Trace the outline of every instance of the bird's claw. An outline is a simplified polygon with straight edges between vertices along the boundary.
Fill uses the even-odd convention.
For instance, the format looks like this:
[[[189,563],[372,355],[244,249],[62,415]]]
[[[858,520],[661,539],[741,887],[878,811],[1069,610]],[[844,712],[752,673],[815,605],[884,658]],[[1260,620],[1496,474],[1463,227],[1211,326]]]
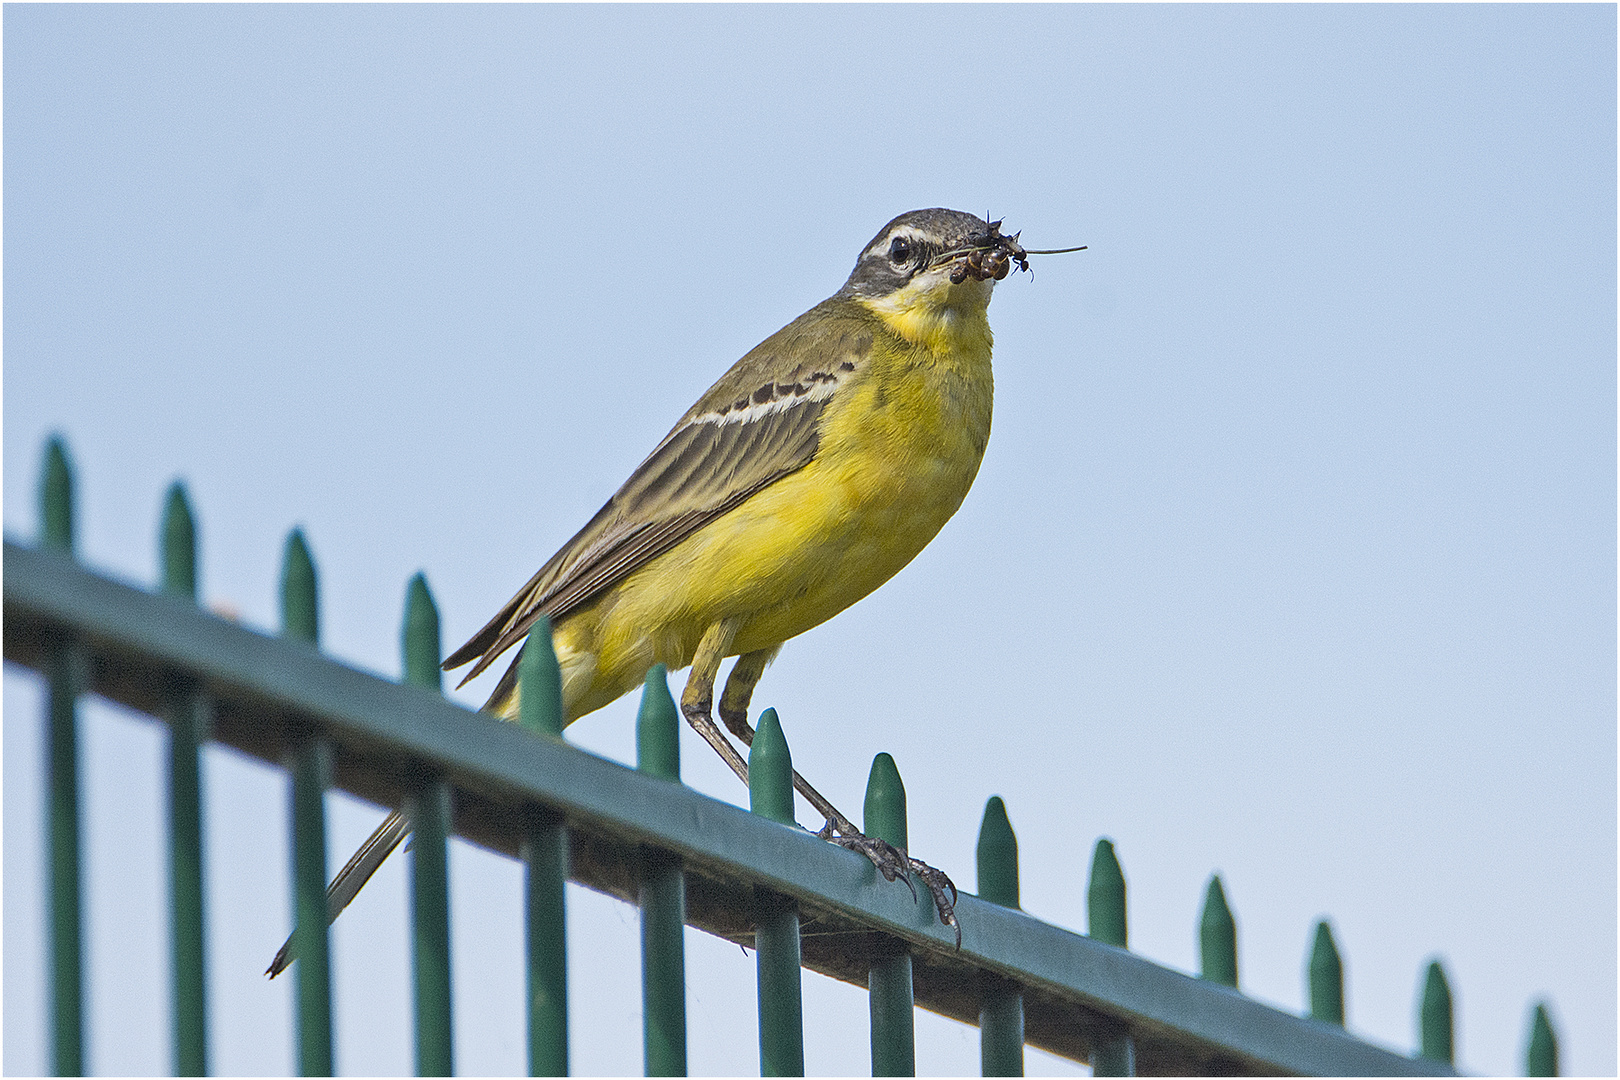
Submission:
[[[887,881],[902,880],[907,886],[915,903],[918,895],[910,875],[915,874],[929,890],[941,923],[954,929],[957,949],[961,944],[961,929],[954,911],[959,894],[953,882],[944,872],[908,855],[906,851],[878,838],[870,837],[855,831],[840,834],[830,820],[818,833],[819,837],[866,856]]]

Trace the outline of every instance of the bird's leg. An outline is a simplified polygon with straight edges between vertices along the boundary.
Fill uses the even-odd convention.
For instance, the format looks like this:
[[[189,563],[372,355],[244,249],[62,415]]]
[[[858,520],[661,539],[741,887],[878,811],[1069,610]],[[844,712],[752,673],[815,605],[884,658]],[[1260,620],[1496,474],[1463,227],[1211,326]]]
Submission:
[[[957,890],[947,875],[881,839],[864,835],[795,770],[793,776],[794,786],[827,822],[817,835],[848,849],[867,855],[887,881],[902,880],[916,893],[906,873],[915,873],[930,890],[942,923],[956,930],[958,947],[960,943],[960,928],[954,913]],[[752,693],[766,666],[778,649],[773,648],[747,653],[738,658],[727,677],[719,707],[720,717],[730,731],[746,746],[751,746],[755,733],[747,718]]]
[[[732,734],[750,748],[756,732],[747,719],[751,696],[767,664],[778,649],[764,649],[740,656],[729,672],[718,709],[721,719]],[[794,786],[824,818],[827,823],[819,835],[826,840],[838,835],[859,835],[859,830],[795,771]]]
[[[727,677],[718,710],[721,718],[731,732],[746,746],[751,746],[755,732],[746,719],[752,694],[767,665],[779,648],[759,650],[739,656]]]
[[[710,626],[701,639],[691,664],[689,677],[681,698],[681,711],[687,721],[714,749],[746,786],[748,782],[748,768],[746,762],[716,725],[711,714],[714,684],[721,661],[736,631],[736,623],[732,620],[722,620]]]

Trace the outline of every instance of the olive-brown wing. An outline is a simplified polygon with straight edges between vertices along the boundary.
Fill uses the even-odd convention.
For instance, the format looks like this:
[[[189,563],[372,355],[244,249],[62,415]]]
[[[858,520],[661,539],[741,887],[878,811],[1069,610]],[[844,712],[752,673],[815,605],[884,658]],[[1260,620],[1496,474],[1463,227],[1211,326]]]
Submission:
[[[526,635],[542,614],[557,620],[591,600],[763,488],[809,463],[818,451],[820,418],[840,387],[857,374],[870,349],[871,335],[825,304],[801,317],[745,356],[707,392],[585,527],[557,552],[487,625],[443,663],[447,670],[477,660],[462,682],[472,679]],[[503,699],[506,679],[491,701]]]

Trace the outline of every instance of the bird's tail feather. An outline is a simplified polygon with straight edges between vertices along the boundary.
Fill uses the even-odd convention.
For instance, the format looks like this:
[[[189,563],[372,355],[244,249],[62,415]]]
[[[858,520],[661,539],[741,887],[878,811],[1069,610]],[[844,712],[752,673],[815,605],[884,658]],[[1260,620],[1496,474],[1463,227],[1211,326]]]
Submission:
[[[411,831],[411,825],[402,813],[394,811],[384,820],[333,879],[327,891],[327,919],[329,925],[350,902],[383,862],[399,845]],[[293,950],[296,931],[277,953],[267,973],[272,978],[287,968],[296,957]]]

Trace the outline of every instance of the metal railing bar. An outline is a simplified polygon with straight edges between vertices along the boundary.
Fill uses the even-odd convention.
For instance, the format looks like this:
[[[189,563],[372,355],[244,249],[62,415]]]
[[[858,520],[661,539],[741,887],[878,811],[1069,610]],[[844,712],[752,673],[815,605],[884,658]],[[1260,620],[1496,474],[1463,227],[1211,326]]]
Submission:
[[[94,689],[150,713],[158,669],[187,670],[216,700],[216,738],[273,760],[295,721],[317,723],[339,751],[338,785],[398,806],[407,761],[436,762],[459,792],[456,832],[511,854],[518,849],[520,807],[539,802],[566,814],[574,841],[573,873],[589,875],[593,886],[633,901],[636,845],[650,845],[682,857],[686,867],[689,923],[734,940],[748,940],[752,928],[729,900],[744,886],[760,885],[800,901],[806,965],[861,986],[868,972],[849,968],[850,943],[864,933],[899,938],[912,947],[917,1004],[971,1024],[977,1020],[979,971],[1000,975],[1019,985],[1025,997],[1027,1043],[1087,1061],[1093,1040],[1127,1027],[1143,1072],[1158,1058],[1260,1073],[1433,1074],[1442,1063],[1415,1060],[1356,1039],[1335,1026],[1297,1016],[1014,911],[964,895],[957,910],[965,932],[959,953],[927,904],[914,904],[907,890],[882,880],[866,859],[735,807],[461,708],[433,695],[354,670],[314,652],[173,604],[8,541],[5,546],[5,651],[7,659],[39,667],[41,643],[53,633],[76,632],[95,652]]]

